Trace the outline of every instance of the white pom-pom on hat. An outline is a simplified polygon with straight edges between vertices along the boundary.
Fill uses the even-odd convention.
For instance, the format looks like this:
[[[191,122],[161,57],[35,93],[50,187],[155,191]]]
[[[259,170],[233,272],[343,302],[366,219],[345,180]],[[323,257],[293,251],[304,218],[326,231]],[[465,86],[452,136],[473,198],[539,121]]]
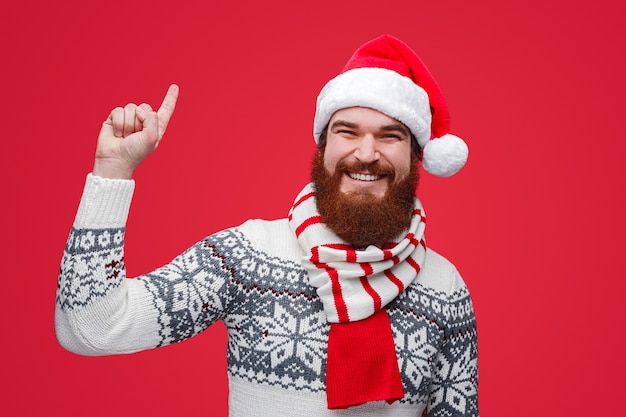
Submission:
[[[413,50],[400,40],[388,35],[383,35],[361,46],[351,57],[341,73],[326,84],[318,96],[314,124],[314,137],[317,142],[334,113],[343,108],[358,106],[371,108],[381,112],[405,124],[412,132],[423,151],[423,166],[426,171],[436,176],[445,177],[453,175],[463,167],[468,157],[468,147],[464,141],[458,137],[450,134],[450,117],[443,93],[425,65]]]
[[[453,175],[459,171],[467,161],[468,155],[468,147],[462,139],[452,134],[444,134],[443,136],[429,140],[424,146],[422,163],[425,170],[433,175],[441,177],[448,177]]]

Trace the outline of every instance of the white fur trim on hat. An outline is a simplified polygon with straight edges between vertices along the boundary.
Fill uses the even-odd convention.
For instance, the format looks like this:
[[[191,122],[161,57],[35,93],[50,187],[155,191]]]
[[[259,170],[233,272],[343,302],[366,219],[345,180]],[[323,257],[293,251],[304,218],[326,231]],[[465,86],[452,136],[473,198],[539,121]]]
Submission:
[[[429,141],[431,129],[431,112],[427,93],[410,79],[394,71],[383,68],[363,67],[347,71],[330,80],[324,87],[317,98],[316,114],[314,120],[314,135],[316,143],[327,126],[333,114],[338,110],[350,107],[367,107],[381,112],[399,121],[408,127],[422,146]]]
[[[448,177],[453,175],[463,167],[468,158],[468,145],[460,138],[451,134],[445,134],[439,138],[435,138],[427,142],[423,148],[423,159],[422,163],[425,170],[433,175],[441,177]]]

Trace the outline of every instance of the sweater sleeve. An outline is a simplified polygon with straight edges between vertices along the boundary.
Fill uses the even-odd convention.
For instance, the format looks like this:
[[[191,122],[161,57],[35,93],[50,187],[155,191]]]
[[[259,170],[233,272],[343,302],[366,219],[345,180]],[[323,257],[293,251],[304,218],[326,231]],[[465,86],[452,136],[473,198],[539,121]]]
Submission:
[[[206,239],[195,244],[168,264],[154,271],[132,279],[127,278],[124,257],[124,237],[126,221],[134,188],[133,180],[114,180],[97,177],[89,174],[77,214],[65,248],[58,280],[55,314],[55,327],[58,340],[63,347],[78,354],[93,356],[136,352],[181,341],[198,334],[217,320],[223,318],[230,299],[229,286],[230,271],[224,268],[219,257],[213,255],[211,246],[206,244]]]
[[[444,339],[434,363],[434,378],[431,387],[426,417],[433,417],[448,416],[455,417],[478,417],[478,361],[477,336],[475,316],[469,292],[459,273],[454,268],[451,288],[448,297],[448,305],[444,313],[447,317],[447,324],[444,334]]]

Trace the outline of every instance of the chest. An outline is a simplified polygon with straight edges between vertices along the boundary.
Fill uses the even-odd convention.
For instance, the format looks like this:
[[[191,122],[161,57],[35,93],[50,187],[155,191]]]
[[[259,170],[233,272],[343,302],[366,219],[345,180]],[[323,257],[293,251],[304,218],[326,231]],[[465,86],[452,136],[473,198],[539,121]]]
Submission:
[[[307,273],[301,266],[276,259],[247,258],[236,271],[233,281],[233,300],[224,321],[228,330],[228,354],[229,372],[233,375],[256,383],[277,385],[290,390],[325,391],[325,366],[329,328],[322,305],[313,287],[309,285]],[[439,301],[418,285],[413,285],[387,307],[392,327],[398,363],[405,389],[405,402],[423,402],[427,396],[433,373],[433,366],[444,332],[442,321],[433,308]]]

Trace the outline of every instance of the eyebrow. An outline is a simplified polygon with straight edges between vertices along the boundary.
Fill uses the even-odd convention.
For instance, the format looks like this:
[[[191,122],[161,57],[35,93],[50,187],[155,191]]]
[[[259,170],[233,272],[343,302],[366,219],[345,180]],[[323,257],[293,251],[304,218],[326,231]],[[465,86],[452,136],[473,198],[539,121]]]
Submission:
[[[330,130],[334,129],[338,127],[345,127],[349,128],[354,129],[358,128],[358,124],[342,120],[337,120],[331,125]]]
[[[408,129],[404,125],[397,123],[399,124],[394,124],[382,126],[380,129],[384,131],[396,131],[401,133],[405,135],[406,136],[410,136],[410,133]]]
[[[407,136],[410,136],[410,133],[407,128],[403,125],[399,123],[392,124],[386,125],[380,127],[380,130],[388,132],[391,131],[396,131],[402,133]],[[330,127],[331,130],[335,129],[339,127],[344,127],[352,129],[356,129],[360,126],[355,123],[339,119],[332,123]]]

